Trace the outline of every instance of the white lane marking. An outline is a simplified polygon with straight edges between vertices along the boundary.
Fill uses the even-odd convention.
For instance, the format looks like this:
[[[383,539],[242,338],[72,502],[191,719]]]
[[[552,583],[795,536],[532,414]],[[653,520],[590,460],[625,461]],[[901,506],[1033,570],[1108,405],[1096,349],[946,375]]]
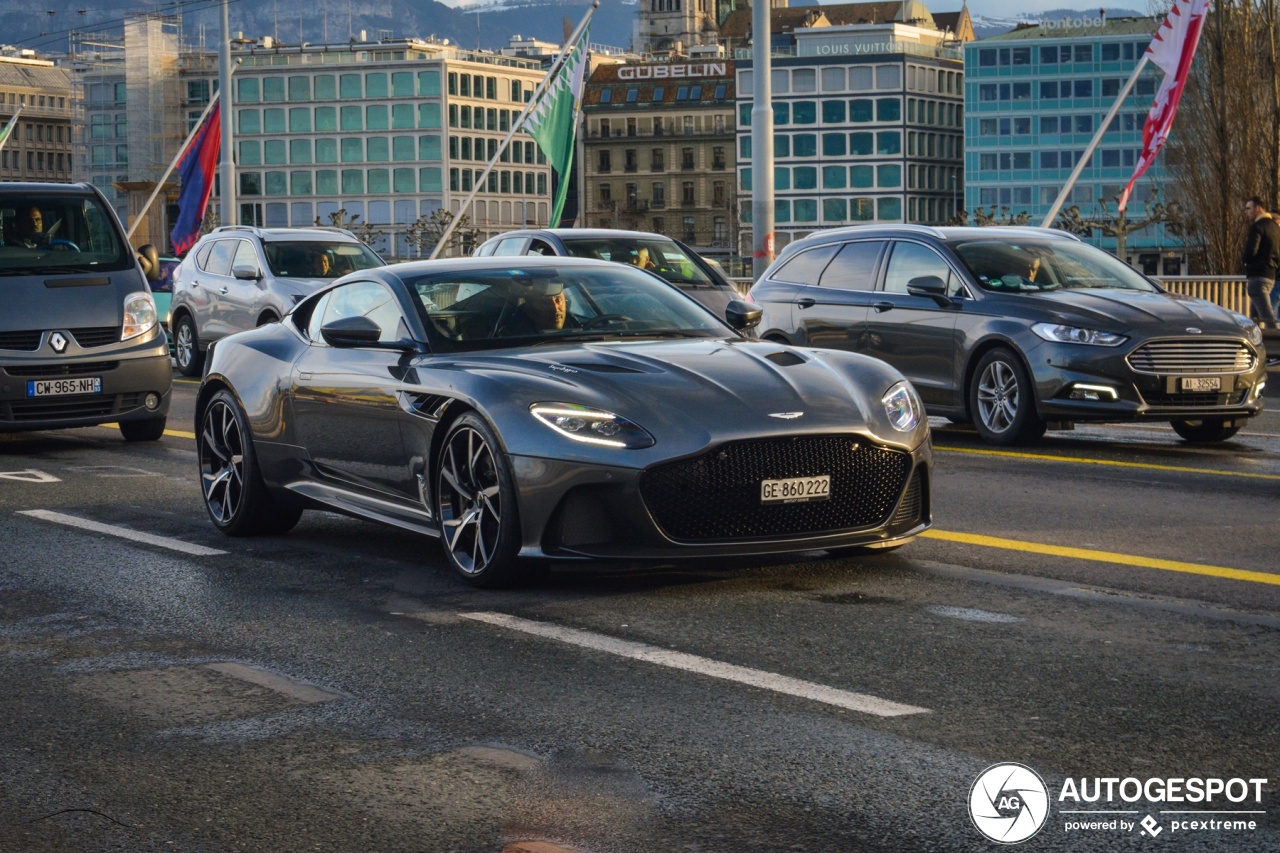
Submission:
[[[2,479],[25,482],[42,483],[51,483],[60,482],[59,478],[35,469],[27,469],[19,471],[0,472],[0,479]]]
[[[210,556],[226,554],[225,551],[141,532],[47,510],[28,510],[17,513],[39,519],[168,549],[195,556]]]
[[[84,472],[100,478],[129,478],[162,476],[157,472],[149,471],[142,469],[125,466],[73,466],[66,469],[71,471]]]
[[[885,717],[927,713],[929,709],[894,702],[870,695],[841,690],[827,686],[640,643],[622,640],[608,636],[492,612],[459,613],[460,617],[632,659],[691,672],[819,702],[854,711]]]
[[[925,608],[926,612],[940,616],[968,621],[995,623],[1003,624],[1016,623],[1025,621],[1020,617],[972,608],[941,605],[933,605]]]

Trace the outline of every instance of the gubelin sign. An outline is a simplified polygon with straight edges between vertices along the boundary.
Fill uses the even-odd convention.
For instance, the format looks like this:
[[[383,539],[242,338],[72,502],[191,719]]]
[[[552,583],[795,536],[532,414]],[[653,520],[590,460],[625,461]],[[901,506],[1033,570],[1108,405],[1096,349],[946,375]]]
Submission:
[[[727,63],[689,63],[657,66],[623,66],[618,69],[618,79],[623,80],[639,80],[685,78],[723,76],[727,75]]]

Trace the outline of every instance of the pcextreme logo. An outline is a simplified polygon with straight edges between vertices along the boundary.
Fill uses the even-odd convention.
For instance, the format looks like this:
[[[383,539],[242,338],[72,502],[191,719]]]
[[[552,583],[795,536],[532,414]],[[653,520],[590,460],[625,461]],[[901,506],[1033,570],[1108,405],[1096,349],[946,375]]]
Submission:
[[[1069,777],[1064,779],[1056,798],[1062,833],[1132,835],[1153,839],[1168,830],[1168,837],[1190,834],[1248,835],[1256,830],[1266,811],[1260,808],[1269,779],[1178,777],[1140,779],[1132,777]],[[1050,792],[1040,774],[1018,762],[992,765],[979,775],[970,789],[968,807],[974,826],[990,841],[1008,845],[1021,843],[1035,836],[1049,821]]]

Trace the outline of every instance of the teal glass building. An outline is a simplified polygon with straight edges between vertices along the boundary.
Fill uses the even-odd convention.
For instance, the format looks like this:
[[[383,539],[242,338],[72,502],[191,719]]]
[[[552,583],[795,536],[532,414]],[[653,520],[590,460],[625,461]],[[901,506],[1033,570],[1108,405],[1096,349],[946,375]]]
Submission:
[[[1030,224],[1040,224],[1162,23],[1158,18],[1085,18],[1077,20],[1045,21],[965,45],[965,208],[972,213],[978,207],[1014,216],[1027,212]],[[1163,72],[1149,64],[1120,108],[1063,206],[1077,206],[1083,218],[1105,218],[1102,203],[1113,217],[1117,199],[1132,174],[1142,146],[1142,129]],[[1186,269],[1183,243],[1159,223],[1128,234],[1126,258],[1134,267],[1152,275],[1179,275]],[[1144,219],[1146,202],[1166,201],[1164,151],[1136,185],[1127,210],[1130,221]],[[1088,241],[1114,253],[1116,239],[1095,230]]]

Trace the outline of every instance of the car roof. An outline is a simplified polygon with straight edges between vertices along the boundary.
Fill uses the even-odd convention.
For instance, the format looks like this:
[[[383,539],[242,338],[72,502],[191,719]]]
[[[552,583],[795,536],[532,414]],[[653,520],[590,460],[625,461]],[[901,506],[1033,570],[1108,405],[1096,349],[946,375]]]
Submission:
[[[59,194],[71,196],[90,194],[94,193],[92,186],[84,182],[69,183],[4,181],[0,183],[0,193],[10,193],[15,192],[25,194]]]
[[[318,240],[346,242],[361,242],[350,232],[342,228],[321,226],[307,227],[265,227],[237,225],[239,226],[221,226],[205,236],[256,236],[265,241],[279,241]]]
[[[636,238],[675,242],[670,236],[651,232],[647,232],[617,229],[589,228],[546,228],[542,229],[523,229],[504,233],[489,239],[493,240],[519,236],[531,236],[550,235],[561,239],[581,237],[590,238]]]
[[[784,251],[855,238],[896,237],[911,235],[928,237],[941,241],[951,241],[969,239],[996,240],[1024,240],[1030,237],[1080,242],[1076,235],[1057,229],[1028,226],[930,226],[910,224],[879,224],[841,227],[816,232],[802,239],[788,244]]]
[[[524,255],[526,256],[513,256],[466,257],[412,261],[361,271],[363,275],[375,272],[404,277],[456,270],[491,270],[543,268],[602,268],[614,271],[625,266],[612,262],[593,259],[559,256]]]

